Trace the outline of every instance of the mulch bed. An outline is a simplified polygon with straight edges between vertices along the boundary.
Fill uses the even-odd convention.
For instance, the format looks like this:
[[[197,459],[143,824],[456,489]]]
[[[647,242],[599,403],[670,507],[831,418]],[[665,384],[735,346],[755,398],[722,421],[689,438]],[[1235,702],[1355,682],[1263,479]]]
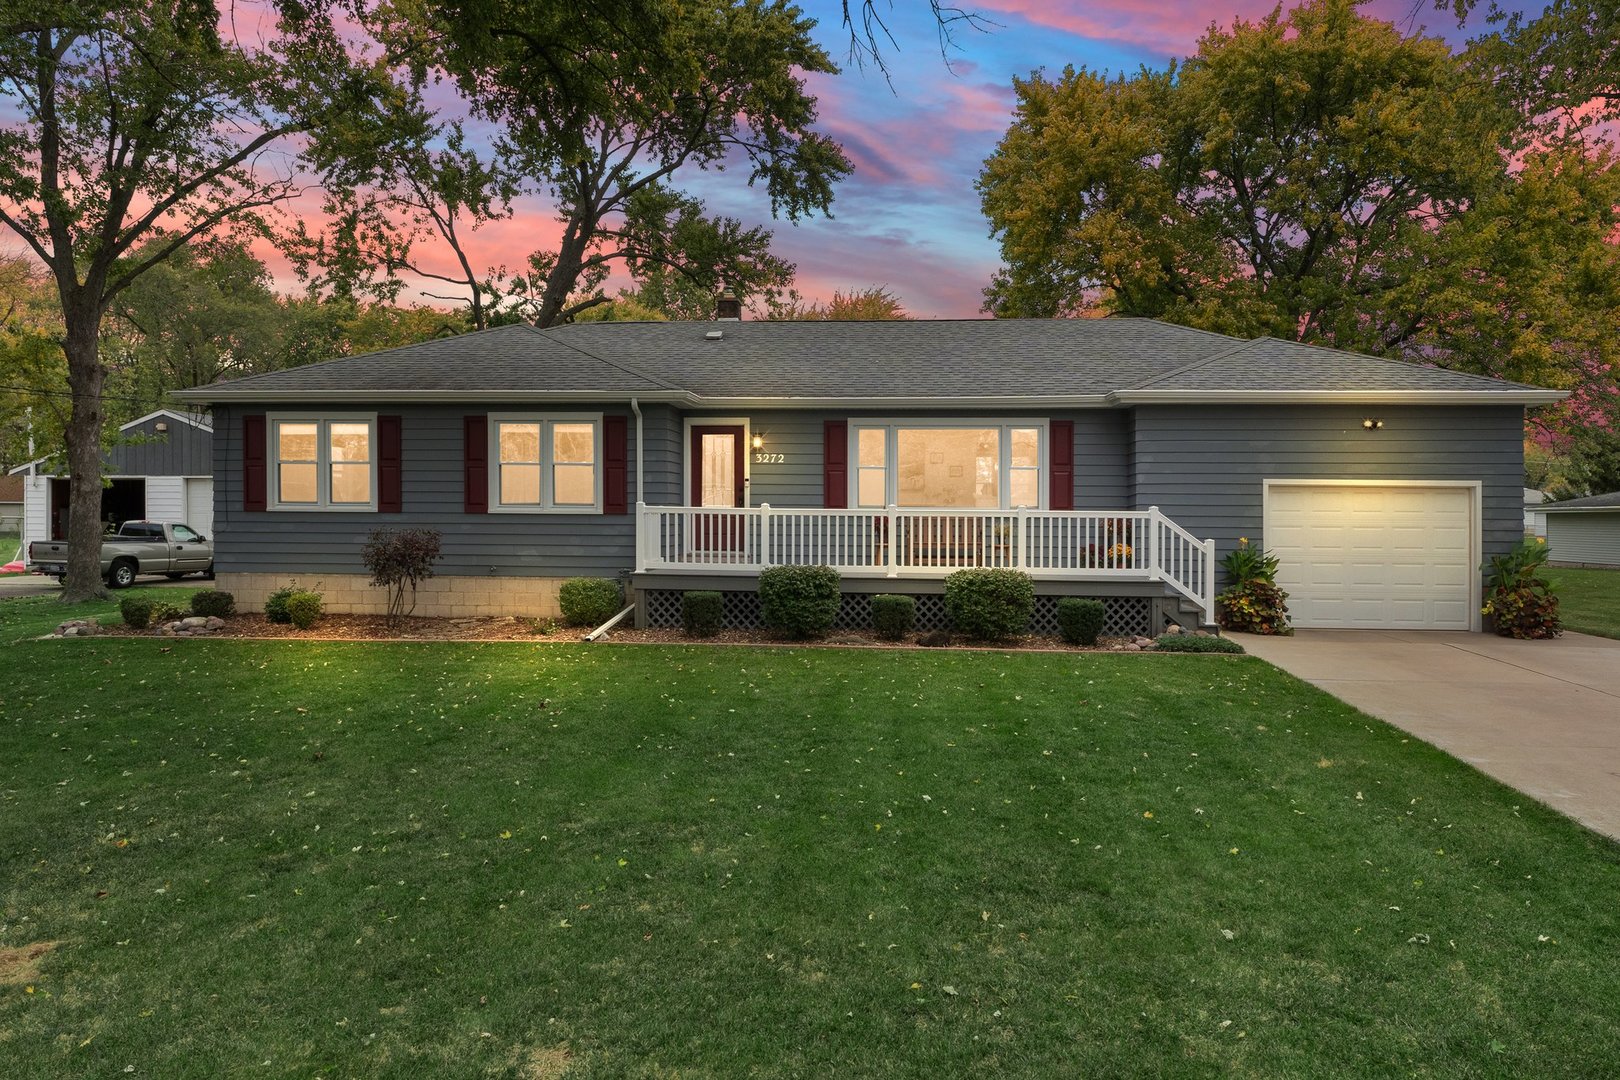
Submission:
[[[324,615],[309,631],[270,621],[261,613],[240,613],[227,618],[225,627],[207,636],[217,638],[353,641],[517,641],[579,643],[588,631],[545,621],[510,616],[451,618],[409,616],[390,628],[384,616],[334,613]],[[706,639],[689,638],[679,628],[638,630],[627,626],[613,629],[601,640],[617,643],[680,645],[692,644],[851,647],[909,649],[921,647],[913,635],[900,642],[884,641],[869,633],[836,632],[819,641],[787,642],[765,630],[726,630]],[[1132,638],[1101,638],[1093,649],[1071,646],[1056,637],[1025,635],[988,646],[953,637],[950,647],[991,647],[1000,650],[1083,652],[1122,651]],[[101,627],[102,636],[129,637],[154,637],[152,631],[135,631],[121,625]]]

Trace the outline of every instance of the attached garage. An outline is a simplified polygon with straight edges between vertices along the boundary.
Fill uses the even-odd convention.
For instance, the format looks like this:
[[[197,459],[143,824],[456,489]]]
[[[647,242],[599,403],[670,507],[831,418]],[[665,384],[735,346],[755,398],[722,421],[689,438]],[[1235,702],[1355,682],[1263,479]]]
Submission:
[[[1289,593],[1288,605],[1296,628],[1477,630],[1480,589],[1480,485],[1475,482],[1354,480],[1266,480],[1264,487],[1264,544],[1280,561],[1277,583]]]

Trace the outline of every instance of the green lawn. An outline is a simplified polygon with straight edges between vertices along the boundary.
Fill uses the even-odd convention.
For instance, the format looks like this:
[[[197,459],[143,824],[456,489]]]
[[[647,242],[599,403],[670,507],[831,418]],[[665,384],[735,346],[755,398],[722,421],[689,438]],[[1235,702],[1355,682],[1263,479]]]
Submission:
[[[111,592],[107,600],[65,606],[59,601],[57,593],[11,599],[0,599],[0,646],[50,633],[55,627],[70,619],[95,617],[104,624],[122,624],[118,603],[124,598],[137,597],[158,600],[188,609],[191,596],[197,589],[137,587]]]
[[[6,645],[0,707],[0,948],[61,941],[32,971],[0,973],[0,1049],[10,1076],[551,1077],[722,1077],[1610,1075],[1620,1055],[1620,848],[1253,658],[732,649],[518,644],[379,645],[103,639]]]
[[[1546,573],[1556,586],[1565,629],[1620,639],[1620,570],[1551,568]]]
[[[0,567],[12,561],[19,551],[19,534],[15,531],[0,530]]]

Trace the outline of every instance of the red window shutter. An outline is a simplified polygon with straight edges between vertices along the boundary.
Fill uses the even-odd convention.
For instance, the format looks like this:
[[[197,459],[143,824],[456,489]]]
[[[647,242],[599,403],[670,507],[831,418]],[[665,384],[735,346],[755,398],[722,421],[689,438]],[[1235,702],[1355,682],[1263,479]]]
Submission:
[[[378,480],[379,484],[378,501],[379,513],[402,513],[402,418],[397,415],[378,415]]]
[[[1050,470],[1049,510],[1072,510],[1074,506],[1075,491],[1074,458],[1075,453],[1074,424],[1073,420],[1053,420],[1049,422]]]
[[[848,421],[838,420],[829,420],[824,422],[824,508],[845,508],[848,504]]]
[[[628,417],[608,415],[603,418],[603,514],[625,514],[629,513],[628,496]]]
[[[464,418],[464,512],[471,514],[487,514],[489,500],[488,415],[469,415]]]
[[[244,510],[250,512],[267,510],[267,432],[266,415],[259,413],[243,415],[243,488]]]

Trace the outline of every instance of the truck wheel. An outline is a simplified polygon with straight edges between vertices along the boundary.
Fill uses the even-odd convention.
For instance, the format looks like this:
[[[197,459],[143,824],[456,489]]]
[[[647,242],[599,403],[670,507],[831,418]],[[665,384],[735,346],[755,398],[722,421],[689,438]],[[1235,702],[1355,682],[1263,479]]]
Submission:
[[[214,565],[211,561],[207,568],[203,572],[203,577],[207,580],[215,580],[215,572]]]
[[[132,586],[135,580],[137,569],[135,563],[127,560],[119,560],[113,564],[108,575],[107,582],[110,587],[117,588],[126,588]]]

